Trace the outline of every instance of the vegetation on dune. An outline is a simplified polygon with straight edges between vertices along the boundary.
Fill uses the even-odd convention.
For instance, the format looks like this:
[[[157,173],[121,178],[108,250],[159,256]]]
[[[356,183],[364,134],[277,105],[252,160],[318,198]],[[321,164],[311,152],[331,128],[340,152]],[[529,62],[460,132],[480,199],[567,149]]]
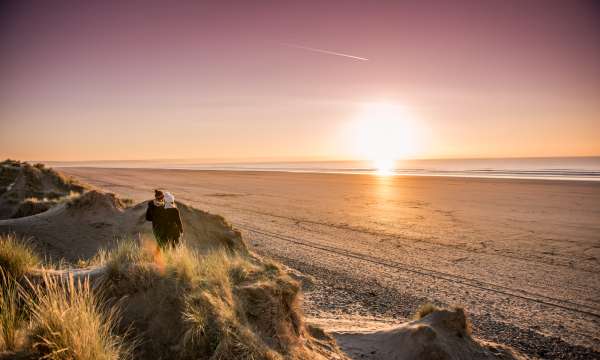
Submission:
[[[18,237],[14,234],[5,234],[0,236],[0,268],[5,274],[11,278],[20,279],[29,269],[37,266],[40,264],[40,260],[33,250],[29,241]]]
[[[53,196],[40,198],[33,197],[27,198],[20,203],[16,210],[11,217],[14,218],[18,218],[35,215],[46,211],[56,205],[64,203],[69,203],[73,201],[77,198],[82,194],[71,190],[67,195],[57,197]]]
[[[420,306],[415,313],[413,317],[416,321],[424,318],[433,313],[448,310],[456,312],[462,316],[459,316],[460,320],[460,324],[458,324],[458,327],[463,330],[465,335],[470,336],[472,333],[472,327],[471,323],[466,315],[465,310],[461,307],[456,306],[448,309],[441,308],[431,303],[425,303]]]
[[[0,162],[0,218],[16,218],[34,215],[43,212],[56,205],[70,200],[88,189],[88,187],[71,178],[65,176],[56,171],[41,164],[32,165],[28,163],[10,160]]]
[[[439,310],[439,308],[435,305],[431,303],[425,303],[420,306],[416,311],[414,315],[414,319],[421,319],[434,312]]]
[[[104,268],[100,276],[93,279],[75,280],[73,276],[57,276],[55,272],[43,272],[25,283],[26,292],[19,291],[19,283],[3,281],[2,302],[3,350],[18,350],[35,358],[64,359],[179,358],[184,359],[326,359],[326,355],[314,351],[317,346],[304,346],[309,342],[329,342],[328,352],[336,347],[330,339],[313,340],[302,323],[299,302],[299,285],[274,263],[265,263],[250,256],[236,254],[224,249],[203,253],[184,245],[160,252],[152,242],[143,239],[139,241],[128,239],[120,242],[113,250],[100,252],[90,264]],[[16,242],[12,236],[10,244],[15,247]],[[26,268],[21,267],[21,277]],[[17,341],[18,333],[23,341]]]
[[[132,347],[125,342],[123,336],[118,336],[115,330],[119,320],[116,306],[108,306],[101,295],[93,291],[88,280],[75,282],[72,276],[67,279],[61,278],[54,278],[44,274],[42,283],[33,287],[33,294],[28,299],[32,325],[28,335],[28,346],[32,353],[43,359],[117,360],[130,357]]]
[[[303,332],[297,298],[299,285],[272,265],[266,266],[247,257],[238,256],[221,249],[203,255],[183,245],[163,252],[156,252],[149,247],[131,241],[121,242],[114,252],[102,255],[107,271],[104,283],[114,297],[128,296],[123,314],[125,320],[137,323],[135,331],[157,341],[143,344],[138,350],[142,358],[146,353],[166,357],[176,355],[180,358],[251,359],[310,358],[297,343]]]
[[[22,290],[18,282],[12,276],[0,269],[0,284],[2,285],[0,289],[0,351],[13,351],[17,348],[18,333],[24,323],[26,316],[26,312],[23,306]]]
[[[131,353],[131,347],[113,332],[118,320],[116,308],[106,305],[103,297],[92,291],[89,281],[75,282],[72,277],[67,281],[63,278],[45,274],[41,279],[27,280],[28,272],[42,263],[27,242],[10,234],[0,236],[0,335],[1,343],[0,351],[19,351],[30,355],[35,358],[56,359],[124,359]]]

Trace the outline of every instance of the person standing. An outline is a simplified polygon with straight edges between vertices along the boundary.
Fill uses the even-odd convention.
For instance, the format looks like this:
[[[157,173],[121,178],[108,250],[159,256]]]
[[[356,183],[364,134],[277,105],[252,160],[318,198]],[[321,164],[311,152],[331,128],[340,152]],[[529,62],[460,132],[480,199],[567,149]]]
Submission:
[[[174,247],[178,244],[183,233],[183,227],[179,211],[176,206],[174,196],[169,192],[164,192],[160,190],[155,190],[155,199],[149,202],[146,214],[146,220],[152,222],[154,236],[160,248],[163,249],[167,247]]]
[[[146,220],[152,222],[153,233],[158,244],[162,248],[164,245],[164,237],[162,233],[161,218],[162,220],[164,209],[164,195],[163,191],[157,189],[154,194],[155,196],[154,200],[148,202],[148,206],[146,212]]]
[[[179,243],[184,231],[179,211],[175,203],[175,198],[169,191],[164,194],[164,214],[163,218],[164,222],[162,225],[162,234],[164,235],[165,241],[168,246],[174,247]]]

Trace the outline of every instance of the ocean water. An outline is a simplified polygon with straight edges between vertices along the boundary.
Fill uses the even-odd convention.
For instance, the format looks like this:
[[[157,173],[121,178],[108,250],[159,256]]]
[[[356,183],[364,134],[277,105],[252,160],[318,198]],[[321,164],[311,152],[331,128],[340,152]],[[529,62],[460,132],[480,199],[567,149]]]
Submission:
[[[600,157],[557,157],[553,158],[504,158],[482,159],[441,159],[419,160],[401,160],[395,161],[394,166],[384,172],[377,168],[375,162],[367,161],[333,161],[259,162],[226,162],[182,160],[116,161],[72,162],[44,162],[50,166],[67,167],[79,166],[92,167],[125,168],[181,169],[194,170],[264,171],[371,174],[394,176],[399,175],[473,177],[500,178],[600,181]]]

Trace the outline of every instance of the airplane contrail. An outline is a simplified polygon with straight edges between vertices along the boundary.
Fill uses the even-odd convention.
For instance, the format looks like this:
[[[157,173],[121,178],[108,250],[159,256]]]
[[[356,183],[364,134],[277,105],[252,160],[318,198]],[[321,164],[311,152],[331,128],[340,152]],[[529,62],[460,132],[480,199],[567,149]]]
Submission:
[[[360,57],[352,55],[336,52],[323,49],[314,48],[295,44],[285,43],[281,43],[281,45],[288,47],[306,50],[309,51],[321,53],[338,56],[345,57],[361,61],[366,61],[370,60],[368,58]]]

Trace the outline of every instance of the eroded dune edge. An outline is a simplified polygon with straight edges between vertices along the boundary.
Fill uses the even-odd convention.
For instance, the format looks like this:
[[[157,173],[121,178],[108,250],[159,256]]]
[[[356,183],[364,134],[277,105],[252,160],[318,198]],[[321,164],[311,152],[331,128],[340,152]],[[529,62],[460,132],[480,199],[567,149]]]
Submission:
[[[0,162],[0,265],[2,269],[1,358],[116,359],[123,358],[146,359],[339,359],[358,358],[385,359],[506,359],[526,358],[510,348],[478,340],[471,335],[467,313],[462,309],[422,308],[414,320],[392,328],[378,331],[356,331],[337,335],[337,341],[318,327],[306,324],[301,308],[301,285],[283,266],[258,256],[247,249],[240,233],[231,227],[224,218],[178,203],[186,231],[184,245],[172,250],[158,251],[152,239],[150,225],[144,220],[145,202],[137,204],[72,180],[51,169],[13,161]]]

